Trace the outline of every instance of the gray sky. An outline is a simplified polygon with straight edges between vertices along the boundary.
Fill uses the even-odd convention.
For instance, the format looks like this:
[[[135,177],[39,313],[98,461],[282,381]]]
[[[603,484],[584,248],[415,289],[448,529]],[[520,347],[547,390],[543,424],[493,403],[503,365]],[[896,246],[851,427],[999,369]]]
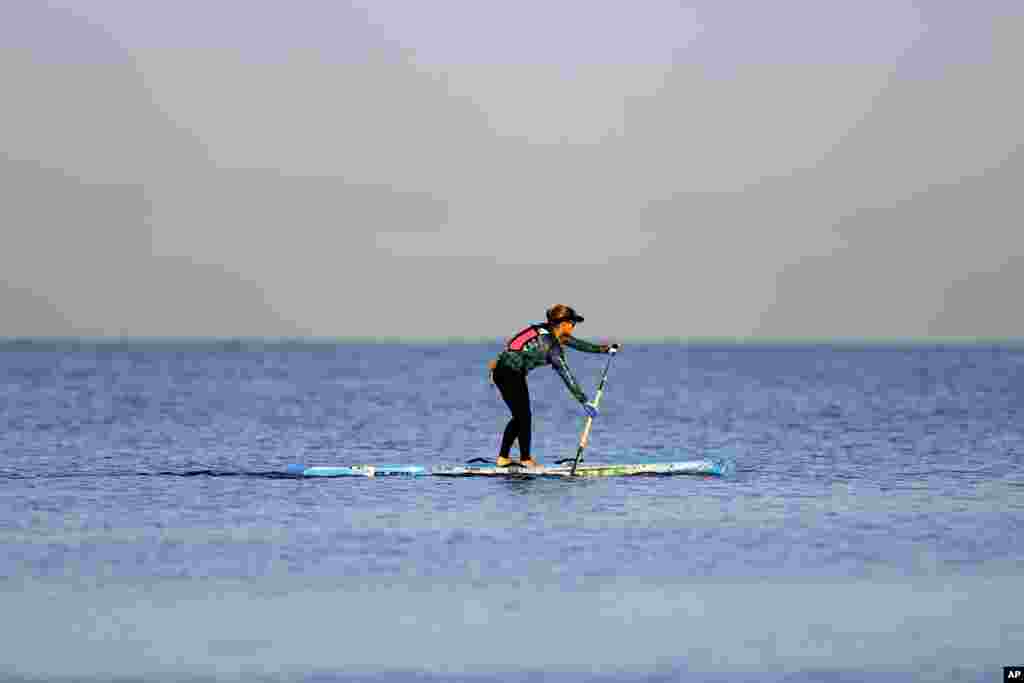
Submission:
[[[0,335],[504,337],[560,301],[586,314],[581,337],[1024,337],[1018,301],[1024,282],[1023,129],[1024,5],[1019,2],[885,1],[667,2],[295,2],[87,0],[9,0],[0,5],[0,231]]]

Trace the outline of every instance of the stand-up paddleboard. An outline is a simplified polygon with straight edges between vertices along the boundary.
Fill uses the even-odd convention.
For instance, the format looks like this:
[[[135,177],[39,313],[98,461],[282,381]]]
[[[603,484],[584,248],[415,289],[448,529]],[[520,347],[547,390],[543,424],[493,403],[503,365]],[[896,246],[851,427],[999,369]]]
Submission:
[[[529,478],[536,477],[599,477],[687,475],[708,476],[727,476],[731,470],[728,461],[704,459],[695,461],[675,462],[616,464],[610,463],[590,463],[577,465],[575,475],[572,475],[572,464],[533,467],[499,467],[492,465],[439,466],[429,467],[418,465],[375,465],[319,466],[291,465],[287,468],[287,474],[309,477],[369,477],[390,476],[495,477]]]

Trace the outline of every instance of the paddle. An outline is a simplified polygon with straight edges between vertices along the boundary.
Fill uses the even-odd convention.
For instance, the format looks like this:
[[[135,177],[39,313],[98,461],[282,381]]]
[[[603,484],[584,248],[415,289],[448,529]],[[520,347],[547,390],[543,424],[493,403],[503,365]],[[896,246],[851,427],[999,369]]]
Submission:
[[[587,445],[593,422],[593,418],[588,416],[580,439],[577,452],[570,472],[570,476],[575,476],[577,467],[582,460],[583,452]],[[599,406],[604,390],[606,380],[612,359],[617,351],[614,346],[609,349],[609,357],[600,380],[593,403],[595,407]]]

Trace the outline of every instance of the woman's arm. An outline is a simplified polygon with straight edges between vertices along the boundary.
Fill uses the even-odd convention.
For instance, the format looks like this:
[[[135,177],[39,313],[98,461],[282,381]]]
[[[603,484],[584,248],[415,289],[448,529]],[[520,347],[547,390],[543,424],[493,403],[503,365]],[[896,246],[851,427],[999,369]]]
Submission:
[[[565,339],[565,344],[574,349],[590,353],[608,353],[610,346],[608,345],[600,345],[591,343],[584,340],[570,336]]]
[[[566,385],[572,395],[582,404],[587,403],[587,397],[575,379],[565,359],[564,355],[556,345],[553,345],[548,356],[550,363]]]

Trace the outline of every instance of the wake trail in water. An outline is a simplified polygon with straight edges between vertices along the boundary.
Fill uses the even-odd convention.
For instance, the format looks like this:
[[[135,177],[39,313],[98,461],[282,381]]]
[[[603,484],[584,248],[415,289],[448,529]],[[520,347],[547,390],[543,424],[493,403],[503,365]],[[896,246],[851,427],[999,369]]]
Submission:
[[[0,479],[13,480],[35,480],[89,478],[144,477],[175,477],[179,478],[206,477],[216,478],[223,477],[243,477],[269,479],[303,479],[302,475],[281,471],[240,471],[209,469],[195,469],[175,471],[170,470],[158,471],[80,472],[69,471],[62,472],[25,473],[17,472],[0,472]]]

